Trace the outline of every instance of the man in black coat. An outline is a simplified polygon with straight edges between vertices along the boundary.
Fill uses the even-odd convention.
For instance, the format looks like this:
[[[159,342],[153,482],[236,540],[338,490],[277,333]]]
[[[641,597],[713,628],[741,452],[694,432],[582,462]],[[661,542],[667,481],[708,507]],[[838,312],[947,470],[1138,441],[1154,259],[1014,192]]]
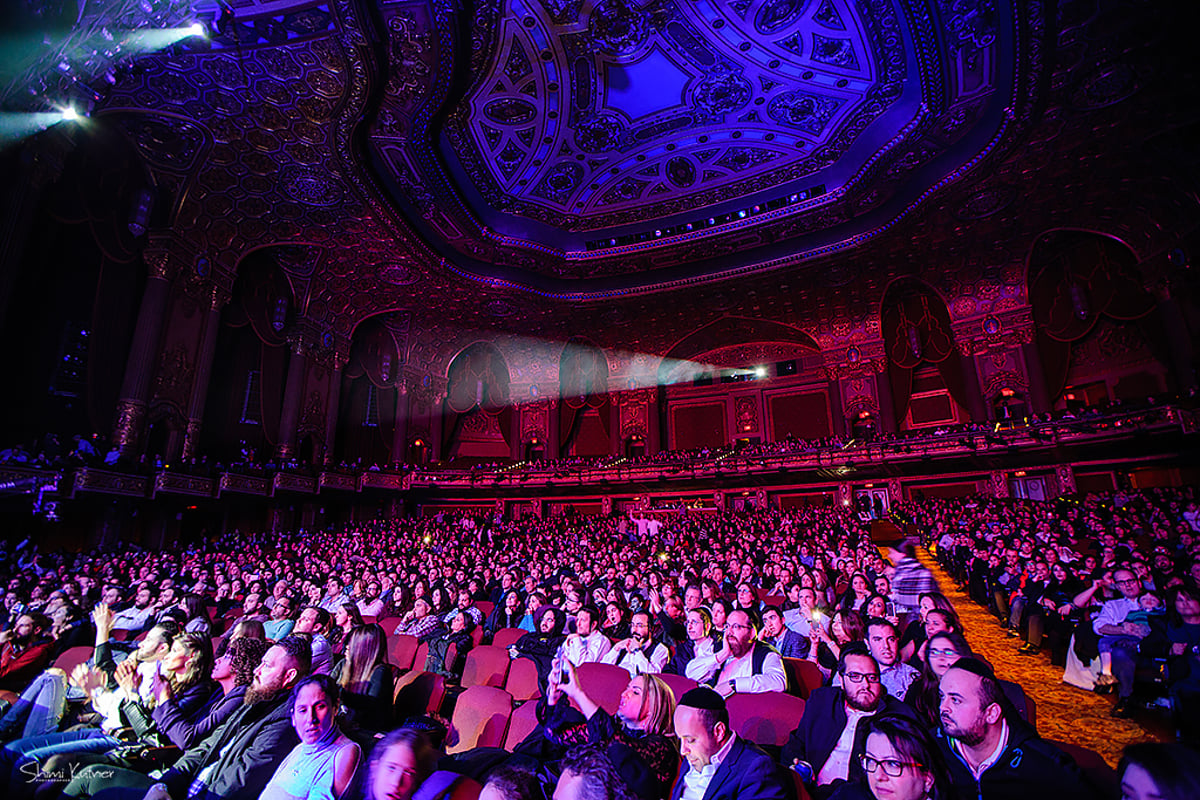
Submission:
[[[855,774],[858,768],[856,756],[863,751],[866,737],[863,720],[880,713],[899,715],[917,721],[915,713],[900,700],[887,695],[879,680],[879,666],[862,643],[851,643],[842,648],[838,669],[844,688],[825,687],[815,690],[807,701],[799,725],[791,734],[782,752],[782,763],[789,767],[801,761],[811,766],[812,776],[807,782],[810,791],[822,796]]]
[[[670,795],[670,800],[784,800],[789,794],[778,766],[764,753],[752,744],[741,740],[729,727],[729,718],[724,699],[713,690],[706,687],[699,687],[685,693],[679,702],[674,715],[674,726],[684,763]]]
[[[941,678],[941,728],[938,732],[938,742],[955,788],[960,797],[975,797],[984,800],[1027,800],[1032,797],[1051,797],[1057,800],[1094,800],[1097,794],[1086,782],[1080,770],[1069,756],[1041,738],[1009,709],[1003,691],[990,667],[975,658],[962,658]]]

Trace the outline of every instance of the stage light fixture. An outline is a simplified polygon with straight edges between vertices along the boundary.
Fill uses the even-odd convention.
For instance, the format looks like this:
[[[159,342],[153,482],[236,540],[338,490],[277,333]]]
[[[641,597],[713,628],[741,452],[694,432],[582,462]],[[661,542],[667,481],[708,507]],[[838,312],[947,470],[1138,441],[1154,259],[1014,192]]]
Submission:
[[[207,38],[207,30],[205,25],[201,22],[198,21],[191,24],[187,29],[190,36]]]
[[[67,106],[61,111],[62,121],[76,121],[81,117],[73,106]]]

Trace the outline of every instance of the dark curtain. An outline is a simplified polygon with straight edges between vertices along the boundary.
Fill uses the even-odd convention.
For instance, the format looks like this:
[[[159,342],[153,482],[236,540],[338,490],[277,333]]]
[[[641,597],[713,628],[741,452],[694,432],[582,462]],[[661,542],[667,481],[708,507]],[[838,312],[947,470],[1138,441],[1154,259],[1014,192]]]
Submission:
[[[277,444],[283,397],[286,385],[286,376],[289,363],[289,351],[287,346],[269,346],[262,343],[260,359],[260,393],[262,429],[265,443],[272,447]]]
[[[1040,240],[1030,259],[1029,299],[1037,329],[1037,340],[1051,402],[1058,398],[1065,388],[1070,367],[1072,345],[1091,332],[1102,315],[1121,321],[1142,320],[1155,309],[1154,299],[1141,284],[1133,253],[1116,241],[1095,234],[1059,231]],[[1165,337],[1148,321],[1142,328],[1156,355],[1165,350]]]

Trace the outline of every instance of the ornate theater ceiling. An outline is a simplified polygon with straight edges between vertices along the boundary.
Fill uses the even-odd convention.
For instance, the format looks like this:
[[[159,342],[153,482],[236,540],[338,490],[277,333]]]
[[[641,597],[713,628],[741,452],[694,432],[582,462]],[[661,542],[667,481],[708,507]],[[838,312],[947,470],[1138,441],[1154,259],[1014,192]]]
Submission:
[[[721,320],[752,319],[785,326],[832,358],[847,348],[879,341],[879,304],[890,282],[917,277],[945,298],[955,329],[978,331],[984,319],[1028,315],[1024,267],[1033,243],[1048,229],[1090,229],[1122,240],[1141,260],[1161,253],[1196,222],[1195,149],[1184,144],[1195,125],[1195,60],[1171,43],[1180,31],[1159,4],[982,0],[507,0],[471,3],[454,0],[245,0],[234,5],[211,40],[188,39],[117,71],[89,123],[120,132],[138,151],[158,191],[160,211],[188,256],[232,277],[248,255],[275,247],[306,327],[346,348],[359,323],[378,314],[403,331],[405,364],[442,373],[455,352],[479,337],[518,336],[562,342],[579,335],[623,352],[663,354],[696,332],[722,330]]]

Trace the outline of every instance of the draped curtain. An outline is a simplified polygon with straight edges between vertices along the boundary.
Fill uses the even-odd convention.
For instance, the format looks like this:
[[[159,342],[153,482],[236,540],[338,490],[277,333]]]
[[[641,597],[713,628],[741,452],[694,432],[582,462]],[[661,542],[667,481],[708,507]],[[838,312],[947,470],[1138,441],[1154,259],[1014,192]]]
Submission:
[[[911,287],[906,294],[887,302],[881,316],[881,323],[896,418],[899,422],[905,418],[912,393],[913,372],[924,362],[936,366],[952,398],[963,408],[970,408],[961,354],[955,346],[948,310],[941,298],[925,287]]]
[[[1103,315],[1118,321],[1139,321],[1155,351],[1165,350],[1165,343],[1161,328],[1148,318],[1155,307],[1155,300],[1143,286],[1137,273],[1134,254],[1116,241],[1095,234],[1064,232],[1045,238],[1036,246],[1030,260],[1029,297],[1037,330],[1037,342],[1045,374],[1048,393],[1052,401],[1064,391],[1071,362],[1072,345],[1089,334]]]
[[[506,361],[498,349],[489,342],[476,342],[465,349],[452,361],[447,374],[447,397],[445,402],[447,417],[442,452],[450,454],[452,446],[458,441],[466,416],[477,410],[496,417],[506,443],[511,450],[513,443],[513,416],[510,406],[509,388],[510,378]]]
[[[558,456],[563,456],[568,452],[579,433],[585,410],[589,408],[596,409],[599,414],[605,433],[611,439],[612,434],[609,407],[611,401],[608,392],[608,369],[607,358],[599,348],[579,340],[572,340],[564,349],[559,365],[560,397],[559,409],[560,419],[560,439]]]

